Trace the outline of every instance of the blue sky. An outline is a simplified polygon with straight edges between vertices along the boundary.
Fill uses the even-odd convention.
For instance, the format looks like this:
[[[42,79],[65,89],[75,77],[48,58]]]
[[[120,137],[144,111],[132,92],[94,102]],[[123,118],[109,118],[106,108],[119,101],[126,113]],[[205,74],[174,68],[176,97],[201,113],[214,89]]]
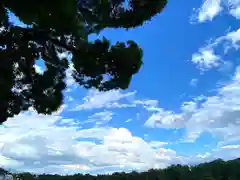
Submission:
[[[71,67],[67,72],[67,80],[68,87],[65,93],[65,103],[59,111],[50,116],[37,115],[32,109],[8,120],[0,130],[0,163],[4,167],[21,171],[29,171],[39,173],[110,173],[115,171],[146,170],[150,168],[163,168],[175,163],[186,164],[194,164],[219,158],[228,159],[239,157],[240,143],[240,102],[240,61],[239,54],[240,30],[239,26],[240,14],[240,0],[196,0],[185,3],[178,1],[170,1],[164,11],[142,27],[127,31],[123,30],[108,29],[101,33],[113,42],[120,41],[126,41],[130,39],[136,41],[144,50],[144,64],[139,73],[135,75],[128,90],[124,91],[112,91],[103,93],[92,90],[88,91],[77,86],[71,78]],[[39,63],[36,67],[40,71],[44,68]]]

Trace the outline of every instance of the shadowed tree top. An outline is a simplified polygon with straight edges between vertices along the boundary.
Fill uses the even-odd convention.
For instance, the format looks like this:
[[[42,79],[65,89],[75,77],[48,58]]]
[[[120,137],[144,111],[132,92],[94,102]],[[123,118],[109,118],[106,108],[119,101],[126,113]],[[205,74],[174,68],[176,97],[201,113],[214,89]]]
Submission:
[[[111,179],[118,180],[176,180],[239,180],[240,178],[239,167],[240,169],[240,162],[238,158],[233,160],[225,161],[215,161],[208,163],[202,163],[202,164],[187,166],[189,165],[174,165],[164,169],[151,169],[147,171],[142,172],[138,172],[134,171],[128,173],[122,172],[116,172],[112,174],[106,174],[92,175],[88,174],[60,175],[40,174],[36,175],[28,173],[21,173],[13,174],[12,173],[13,177],[18,177],[22,180],[113,180]],[[1,173],[1,167],[0,170]]]
[[[142,50],[134,41],[118,42],[113,46],[106,38],[96,40],[93,42],[88,41],[88,36],[93,33],[98,33],[105,28],[133,28],[142,24],[158,13],[160,13],[166,4],[168,0],[130,0],[126,2],[125,0],[76,0],[35,0],[31,1],[23,0],[1,0],[0,5],[0,57],[1,61],[0,66],[0,123],[6,121],[6,119],[32,107],[39,113],[50,114],[58,109],[63,101],[63,91],[66,87],[64,80],[66,75],[65,72],[71,63],[73,66],[73,71],[72,75],[78,84],[86,88],[95,88],[102,91],[107,91],[113,89],[127,89],[133,75],[138,72],[142,64]],[[28,24],[24,27],[14,26],[9,20],[9,12],[14,13],[23,23]],[[46,68],[44,72],[40,74],[35,70],[34,65],[39,58],[44,61]],[[63,58],[58,55],[65,52],[72,55],[72,59]]]

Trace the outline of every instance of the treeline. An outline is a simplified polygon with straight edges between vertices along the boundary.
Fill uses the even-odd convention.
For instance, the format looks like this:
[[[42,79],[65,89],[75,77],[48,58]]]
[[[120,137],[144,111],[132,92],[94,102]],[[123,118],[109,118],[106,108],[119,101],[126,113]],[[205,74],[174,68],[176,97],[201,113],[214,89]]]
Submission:
[[[225,161],[220,159],[207,163],[203,163],[195,166],[177,165],[172,165],[167,168],[163,169],[152,169],[145,172],[141,172],[139,173],[135,171],[128,173],[120,172],[122,173],[114,173],[110,175],[101,175],[93,176],[88,174],[82,175],[84,174],[79,174],[63,176],[59,175],[49,175],[45,174],[36,176],[36,175],[28,173],[13,174],[14,177],[18,177],[23,180],[82,180],[240,180],[240,159]],[[0,168],[0,173],[8,173]]]

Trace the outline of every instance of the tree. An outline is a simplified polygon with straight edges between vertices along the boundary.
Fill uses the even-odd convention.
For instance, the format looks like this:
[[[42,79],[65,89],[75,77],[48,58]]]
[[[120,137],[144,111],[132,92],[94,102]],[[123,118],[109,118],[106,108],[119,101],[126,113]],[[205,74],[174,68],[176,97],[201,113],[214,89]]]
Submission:
[[[1,168],[0,169],[0,176],[4,176],[3,177],[7,174],[7,171],[5,169]]]
[[[124,89],[128,88],[132,76],[138,72],[142,64],[142,50],[134,41],[118,42],[113,46],[107,38],[98,39],[93,42],[88,40],[88,36],[94,33],[98,33],[106,28],[133,28],[141,25],[152,17],[161,12],[167,3],[167,0],[129,0],[127,7],[124,0],[46,0],[41,1],[37,0],[32,1],[22,0],[2,0],[0,3],[0,57],[1,61],[0,66],[0,85],[1,89],[0,98],[0,123],[6,121],[8,117],[12,117],[32,107],[39,113],[50,114],[58,109],[63,101],[63,91],[66,87],[64,80],[66,75],[65,71],[72,63],[73,67],[73,71],[72,75],[78,84],[86,88],[95,88],[101,91],[107,91],[113,89]],[[46,68],[43,74],[39,74],[34,68],[35,62],[40,59],[44,61]],[[14,13],[26,26],[17,26],[9,21],[9,13]],[[59,53],[67,53],[72,55],[71,59],[59,57]]]
[[[129,173],[120,172],[122,173],[104,174],[93,175],[87,174],[62,175],[54,175],[44,174],[36,176],[36,175],[28,173],[12,174],[15,178],[16,176],[20,177],[20,180],[78,180],[110,180],[114,179],[123,180],[158,180],[156,179],[163,180],[240,180],[239,168],[240,166],[239,162],[239,158],[234,160],[227,161],[215,161],[208,163],[203,163],[198,165],[192,166],[192,170],[190,171],[188,166],[178,165],[173,165],[167,168],[163,169],[153,169],[149,171],[140,172],[133,171]],[[211,170],[213,165],[220,174],[215,177]],[[227,175],[225,172],[226,170],[230,170]],[[226,175],[224,178],[220,178],[225,174]],[[231,168],[235,168],[235,170],[231,171]],[[5,174],[10,174],[7,170]],[[0,170],[0,176],[1,174],[1,168]],[[225,163],[223,167],[223,162]]]

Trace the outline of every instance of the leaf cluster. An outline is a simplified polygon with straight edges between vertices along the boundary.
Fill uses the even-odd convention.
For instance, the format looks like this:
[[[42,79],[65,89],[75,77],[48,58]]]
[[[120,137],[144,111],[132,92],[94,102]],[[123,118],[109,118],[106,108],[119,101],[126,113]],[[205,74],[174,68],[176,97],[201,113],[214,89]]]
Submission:
[[[143,51],[134,41],[118,42],[113,45],[106,38],[98,39],[92,42],[87,39],[89,35],[100,32],[106,28],[123,28],[127,29],[139,26],[161,12],[167,3],[167,0],[130,0],[127,4],[125,0],[34,0],[30,1],[24,0],[1,0],[0,5],[0,83],[1,90],[0,95],[0,123],[13,116],[32,107],[39,113],[50,114],[58,109],[63,102],[63,91],[66,87],[65,81],[67,68],[72,64],[73,70],[73,76],[77,83],[86,88],[95,88],[101,91],[107,91],[113,89],[124,89],[128,88],[132,76],[138,72],[142,64]],[[42,74],[35,71],[34,66],[39,59],[44,61],[46,68]],[[26,25],[22,26],[16,26],[9,20],[12,12]],[[63,53],[66,53],[66,58],[58,55]]]

